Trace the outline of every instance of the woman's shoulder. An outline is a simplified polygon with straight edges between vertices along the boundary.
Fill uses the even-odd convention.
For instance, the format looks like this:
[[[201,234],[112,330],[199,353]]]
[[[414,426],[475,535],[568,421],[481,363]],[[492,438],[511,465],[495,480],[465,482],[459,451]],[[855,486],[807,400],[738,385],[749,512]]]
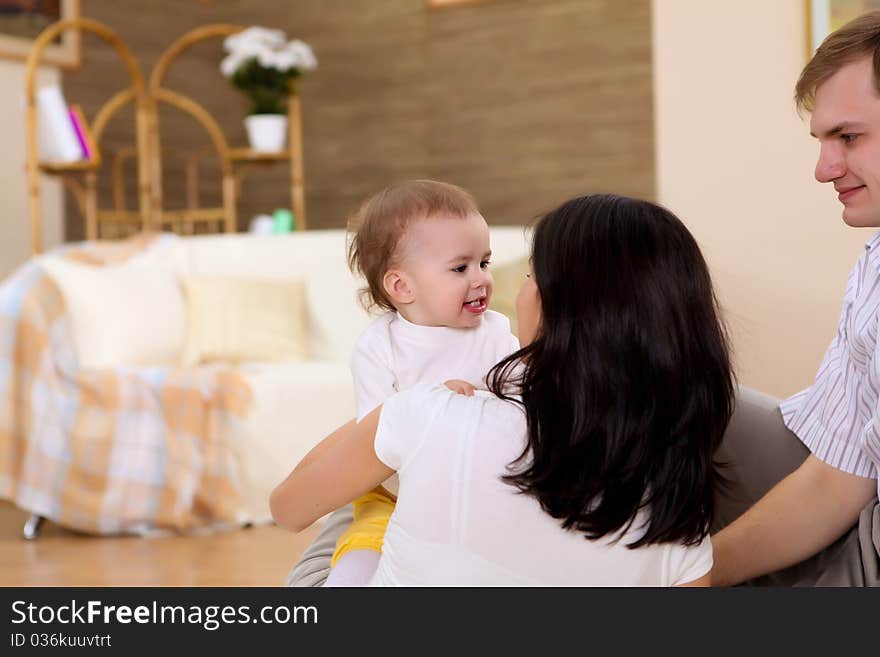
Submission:
[[[404,391],[395,394],[388,402],[394,401],[395,405],[419,407],[446,407],[449,412],[456,414],[472,409],[480,408],[489,413],[505,415],[514,412],[521,412],[519,405],[514,402],[501,399],[490,392],[483,390],[477,390],[473,396],[468,396],[452,391],[443,384],[421,382]]]
[[[377,453],[390,453],[396,456],[383,461],[399,471],[411,458],[426,449],[440,460],[468,445],[479,448],[483,454],[504,454],[503,460],[505,464],[521,452],[525,426],[524,416],[516,405],[480,391],[470,397],[456,393],[443,386],[423,383],[396,394],[386,401],[383,408],[376,440]]]
[[[447,406],[454,401],[454,397],[464,395],[458,395],[442,384],[419,382],[407,389],[397,393],[387,400],[385,404],[386,408],[392,406],[396,409],[422,409]]]

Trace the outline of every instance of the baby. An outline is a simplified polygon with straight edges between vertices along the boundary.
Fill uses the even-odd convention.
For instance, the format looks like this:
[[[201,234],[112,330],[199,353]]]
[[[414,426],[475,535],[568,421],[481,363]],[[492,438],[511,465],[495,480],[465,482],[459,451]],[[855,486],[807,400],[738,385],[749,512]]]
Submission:
[[[427,180],[415,180],[394,185],[369,198],[350,221],[349,267],[363,276],[368,285],[362,292],[364,305],[388,311],[371,323],[358,339],[351,360],[358,421],[396,392],[422,382],[442,384],[462,394],[473,394],[474,388],[485,387],[484,379],[490,368],[520,347],[506,316],[488,309],[493,286],[489,265],[491,255],[489,229],[472,196],[458,186]],[[387,523],[397,501],[393,494],[381,487],[354,501],[354,523],[337,543],[326,586],[361,586],[367,584],[378,564]],[[396,489],[396,478],[385,485]]]

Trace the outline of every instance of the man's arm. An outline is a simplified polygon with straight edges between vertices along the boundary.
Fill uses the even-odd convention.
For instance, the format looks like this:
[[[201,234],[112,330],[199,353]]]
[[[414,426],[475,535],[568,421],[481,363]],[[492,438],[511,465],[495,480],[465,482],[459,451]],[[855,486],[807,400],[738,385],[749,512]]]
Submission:
[[[274,520],[280,525],[292,531],[301,531],[324,515],[344,505],[381,484],[394,472],[378,459],[374,450],[374,441],[381,409],[381,405],[370,413],[359,423],[351,421],[331,434],[309,452],[281,484],[274,489],[270,497],[270,509]]]
[[[802,465],[779,483],[742,516],[712,538],[715,562],[711,579],[714,586],[731,585],[790,566],[812,556],[832,543],[856,523],[860,512],[877,491],[877,481],[844,472],[810,455]]]

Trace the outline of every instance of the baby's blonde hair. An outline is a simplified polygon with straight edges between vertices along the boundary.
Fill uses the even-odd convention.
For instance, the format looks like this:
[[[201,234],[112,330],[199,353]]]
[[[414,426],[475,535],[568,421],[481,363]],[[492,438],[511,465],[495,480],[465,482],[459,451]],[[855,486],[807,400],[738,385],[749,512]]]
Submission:
[[[348,262],[352,272],[362,275],[368,284],[361,291],[361,303],[367,309],[377,308],[393,311],[395,307],[385,291],[383,284],[383,276],[397,261],[399,243],[409,226],[416,220],[430,218],[441,214],[461,218],[480,213],[477,204],[471,194],[456,185],[430,180],[411,180],[391,185],[366,200],[348,222],[349,235]]]

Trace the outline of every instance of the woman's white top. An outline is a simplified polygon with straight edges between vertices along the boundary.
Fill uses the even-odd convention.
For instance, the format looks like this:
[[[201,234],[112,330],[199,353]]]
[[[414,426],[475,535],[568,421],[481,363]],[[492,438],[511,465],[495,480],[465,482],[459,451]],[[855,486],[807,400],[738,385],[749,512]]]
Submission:
[[[695,548],[674,544],[654,545],[633,550],[625,547],[641,533],[640,520],[616,543],[609,539],[589,541],[579,532],[564,530],[558,521],[543,511],[535,498],[522,494],[500,479],[525,447],[526,423],[522,408],[483,392],[469,398],[437,385],[421,384],[389,398],[383,406],[375,440],[375,452],[381,461],[398,472],[400,483],[398,503],[387,528],[381,559],[371,585],[416,586],[662,586],[690,582],[706,574],[712,566],[712,547],[708,537]]]

